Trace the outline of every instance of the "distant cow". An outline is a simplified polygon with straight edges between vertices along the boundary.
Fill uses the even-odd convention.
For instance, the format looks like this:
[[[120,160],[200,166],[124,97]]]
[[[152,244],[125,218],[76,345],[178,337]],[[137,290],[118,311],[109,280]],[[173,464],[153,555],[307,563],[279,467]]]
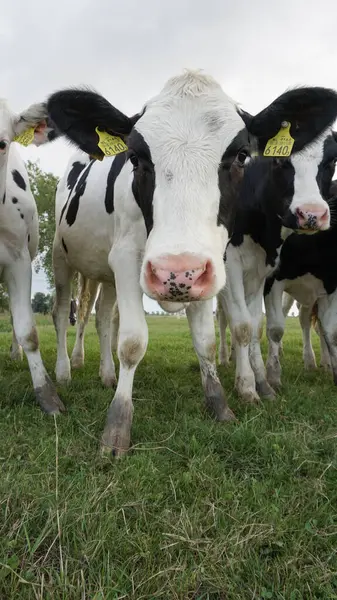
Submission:
[[[233,414],[227,405],[215,367],[215,334],[211,300],[225,284],[224,252],[228,238],[228,228],[221,215],[233,201],[232,190],[240,179],[249,152],[263,152],[269,139],[277,133],[285,120],[292,123],[293,153],[301,151],[328,127],[337,116],[337,96],[335,92],[319,88],[299,88],[285,93],[255,117],[241,110],[211,77],[198,73],[189,72],[168,81],[161,92],[146,104],[141,113],[129,118],[112,106],[100,95],[87,90],[63,90],[52,95],[47,102],[48,113],[57,133],[63,134],[83,151],[72,158],[65,174],[58,186],[56,204],[56,231],[53,253],[56,294],[55,323],[58,341],[57,381],[70,380],[70,367],[66,344],[66,330],[70,297],[70,283],[73,272],[78,271],[86,278],[102,282],[98,316],[102,344],[111,347],[111,311],[117,294],[120,321],[118,343],[120,369],[117,389],[109,410],[101,446],[120,454],[128,450],[133,410],[132,388],[135,371],[146,350],[148,333],[142,301],[142,292],[162,303],[190,303],[186,311],[200,365],[202,381],[208,408],[220,420],[233,419]],[[329,211],[319,196],[314,206],[307,206],[303,191],[291,196],[287,218],[291,225],[300,220],[303,227],[314,223],[318,228],[329,223]],[[103,158],[107,135],[117,136],[120,142],[112,141],[119,154],[102,162],[87,157]]]
[[[236,376],[235,385],[239,395],[247,402],[256,402],[261,397],[272,398],[276,395],[267,375],[261,352],[260,341],[262,330],[262,303],[265,280],[277,267],[285,230],[316,234],[312,236],[296,235],[305,244],[315,244],[330,226],[329,189],[334,171],[337,152],[337,143],[330,128],[326,128],[316,140],[303,149],[301,153],[292,155],[288,158],[252,158],[246,165],[242,185],[237,196],[237,202],[231,212],[225,206],[223,218],[230,232],[230,239],[225,252],[227,284],[218,297],[229,324],[235,346]],[[295,265],[297,260],[302,260],[302,250],[294,247],[289,256],[290,263]],[[222,331],[221,349],[224,354],[224,336]],[[280,300],[282,313],[282,293]]]
[[[318,329],[322,340],[321,345],[324,367],[329,368],[327,354],[329,355],[334,381],[337,386],[337,223],[335,219],[337,208],[337,181],[331,187],[329,204],[331,208],[332,222],[330,229],[319,233],[314,236],[290,235],[283,244],[277,269],[272,276],[267,279],[264,292],[266,309],[267,327],[267,334],[269,346],[267,365],[268,380],[275,388],[281,385],[281,367],[279,359],[279,348],[284,332],[284,313],[282,309],[282,297],[284,290],[299,302],[302,315],[302,326],[306,335],[304,348],[309,354],[313,354],[310,340],[310,323],[313,310],[317,311]]]
[[[50,414],[58,414],[64,407],[57,394],[53,384],[44,367],[39,350],[39,342],[31,305],[31,263],[36,254],[38,245],[38,215],[35,201],[31,192],[26,169],[13,140],[20,136],[19,140],[38,145],[46,140],[49,130],[46,123],[47,113],[44,105],[34,105],[19,115],[14,114],[4,100],[0,100],[0,254],[0,270],[1,280],[7,285],[13,324],[13,339],[11,349],[11,358],[21,358],[21,347],[26,354],[32,378],[36,398],[42,410]]]

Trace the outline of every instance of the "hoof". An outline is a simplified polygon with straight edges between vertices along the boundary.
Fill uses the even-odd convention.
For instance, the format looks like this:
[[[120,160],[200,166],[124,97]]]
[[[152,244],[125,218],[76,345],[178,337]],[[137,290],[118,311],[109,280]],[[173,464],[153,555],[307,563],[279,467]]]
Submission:
[[[84,356],[74,355],[71,357],[71,365],[72,369],[79,369],[83,368],[84,364]]]
[[[10,357],[12,361],[22,361],[23,359],[23,351],[21,346],[18,347],[14,349],[13,350],[11,346],[10,353]]]
[[[331,370],[331,364],[329,363],[321,363],[320,365],[321,369],[325,371],[326,372],[331,372],[332,368]]]
[[[110,388],[111,387],[115,387],[117,384],[117,380],[116,375],[114,372],[110,373],[105,373],[104,375],[100,369],[99,375],[103,386]]]
[[[260,382],[256,382],[256,386],[257,392],[260,398],[264,398],[269,400],[273,400],[276,398],[276,394],[274,389],[270,386],[268,382],[264,380]]]
[[[109,454],[116,458],[120,458],[129,451],[130,443],[130,439],[133,411],[133,407],[131,403],[121,402],[114,398],[108,412],[105,428],[101,440],[101,454],[104,455]]]
[[[49,376],[46,376],[45,384],[41,387],[35,389],[36,398],[39,405],[42,411],[49,415],[56,415],[66,411],[65,407],[63,403],[60,399],[57,393],[54,385]]]
[[[251,389],[241,390],[237,388],[236,389],[236,390],[239,396],[244,403],[249,404],[255,405],[260,403],[260,398],[256,391]]]
[[[222,386],[218,380],[213,378],[210,374],[207,374],[206,379],[204,382],[205,400],[206,409],[216,420],[221,421],[230,421],[235,420],[235,416],[227,404]]]
[[[313,371],[317,369],[317,366],[315,362],[306,362],[308,363],[304,363],[304,369],[307,371]]]

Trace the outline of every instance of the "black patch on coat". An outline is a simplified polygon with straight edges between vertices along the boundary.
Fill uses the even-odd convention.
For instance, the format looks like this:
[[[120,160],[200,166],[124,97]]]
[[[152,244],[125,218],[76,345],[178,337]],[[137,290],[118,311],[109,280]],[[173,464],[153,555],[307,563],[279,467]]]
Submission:
[[[20,215],[23,220],[24,218],[24,216],[21,212]]]
[[[93,159],[87,166],[81,175],[75,188],[74,194],[70,201],[66,216],[67,225],[72,226],[75,222],[79,206],[79,202],[80,198],[84,193],[86,188],[86,181],[92,166],[95,161]],[[61,216],[62,219],[62,213]]]
[[[75,161],[72,165],[67,177],[67,186],[70,191],[72,191],[75,185],[82,170],[85,168],[86,164],[79,161]]]
[[[15,197],[12,198],[12,203],[14,204],[18,203],[18,199]]]
[[[25,181],[21,174],[16,169],[12,171],[12,173],[13,179],[17,186],[23,190],[26,190],[27,186]]]
[[[4,193],[3,200],[3,204],[5,204],[6,197],[6,193]]]
[[[282,245],[281,233],[282,225],[296,227],[296,217],[291,224],[292,213],[288,210],[294,194],[294,182],[295,170],[290,161],[285,159],[276,162],[272,159],[266,158],[257,158],[251,160],[245,169],[242,185],[232,212],[230,221],[227,225],[230,237],[230,243],[234,246],[239,246],[243,243],[244,235],[249,235],[255,243],[259,244],[266,251],[266,263],[274,267],[277,256],[277,249]]]
[[[133,169],[134,174],[132,184],[132,191],[135,199],[142,212],[148,236],[152,229],[153,225],[153,197],[155,186],[155,175],[154,166],[152,161],[150,149],[143,136],[134,128],[128,139],[129,151],[129,155],[135,155],[138,160],[138,165]]]
[[[105,207],[108,214],[112,214],[114,210],[114,185],[116,180],[122,169],[125,164],[127,157],[126,152],[119,154],[115,156],[112,162],[107,179],[107,183],[105,197]]]
[[[66,253],[68,253],[68,250],[64,240],[62,236],[62,245]]]

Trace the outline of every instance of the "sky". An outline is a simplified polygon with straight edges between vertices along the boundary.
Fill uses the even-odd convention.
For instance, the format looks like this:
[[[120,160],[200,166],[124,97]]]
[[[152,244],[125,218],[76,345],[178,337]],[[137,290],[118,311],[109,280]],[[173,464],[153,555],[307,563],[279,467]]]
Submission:
[[[305,84],[337,88],[337,71],[335,45],[335,25],[337,21],[337,0],[321,0],[310,7],[308,0],[284,0],[277,2],[266,0],[143,0],[61,0],[51,2],[47,0],[12,0],[0,3],[1,96],[8,100],[12,109],[18,113],[34,102],[43,101],[47,95],[62,87],[90,84],[118,108],[130,116],[140,110],[147,100],[160,91],[168,78],[181,73],[184,68],[201,69],[216,78],[227,93],[254,115],[290,86]],[[61,176],[73,150],[62,140],[46,146],[19,148],[24,160],[39,160],[41,168]],[[33,291],[45,291],[45,277],[34,274]],[[158,308],[156,303],[147,299],[145,305],[149,310]]]

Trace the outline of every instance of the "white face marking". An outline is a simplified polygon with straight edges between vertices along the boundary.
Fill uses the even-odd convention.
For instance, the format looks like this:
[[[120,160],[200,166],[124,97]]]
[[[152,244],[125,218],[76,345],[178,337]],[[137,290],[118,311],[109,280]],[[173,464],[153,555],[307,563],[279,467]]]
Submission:
[[[188,253],[213,261],[216,274],[224,282],[223,254],[228,237],[224,227],[217,225],[220,195],[218,180],[218,169],[223,154],[234,138],[245,126],[236,109],[236,105],[213,79],[199,74],[187,74],[169,81],[159,95],[147,104],[146,112],[136,125],[136,129],[143,137],[149,147],[155,171],[155,188],[153,200],[153,210],[154,224],[146,245],[145,259],[152,261],[161,256]]]
[[[320,138],[300,152],[290,158],[295,170],[294,183],[294,196],[290,208],[291,212],[295,213],[297,209],[303,205],[316,207],[316,209],[329,210],[327,202],[322,198],[317,181],[318,169],[323,159],[324,149],[324,143],[331,130],[327,130]]]

